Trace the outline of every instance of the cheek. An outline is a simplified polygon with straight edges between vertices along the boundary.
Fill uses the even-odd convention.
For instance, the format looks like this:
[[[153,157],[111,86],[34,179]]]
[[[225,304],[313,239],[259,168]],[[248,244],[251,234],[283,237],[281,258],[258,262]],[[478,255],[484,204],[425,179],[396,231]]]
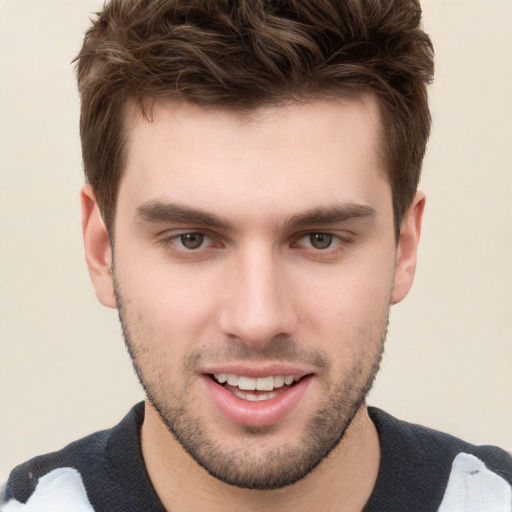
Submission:
[[[183,266],[173,266],[168,264],[155,262],[149,265],[138,265],[133,261],[116,263],[116,273],[125,308],[131,323],[136,323],[144,333],[144,337],[154,343],[160,341],[175,351],[193,344],[198,339],[199,333],[204,334],[214,323],[216,288],[214,278],[206,279],[198,271],[191,272]]]
[[[314,287],[315,292],[301,297],[301,339],[316,346],[325,352],[332,360],[337,369],[335,373],[339,375],[346,375],[357,365],[366,369],[361,371],[368,372],[378,356],[386,334],[390,304],[390,299],[393,277],[390,271],[380,271],[375,275],[368,275],[369,270],[361,273],[353,269],[349,272],[343,272],[331,277],[324,287]]]
[[[393,283],[393,265],[389,263],[378,266],[360,265],[343,266],[337,269],[327,269],[325,273],[317,272],[314,277],[306,275],[298,276],[296,281],[301,283],[294,292],[298,300],[302,318],[307,320],[320,332],[326,330],[344,332],[348,330],[357,330],[377,320],[380,325],[382,316],[386,316],[389,308]]]

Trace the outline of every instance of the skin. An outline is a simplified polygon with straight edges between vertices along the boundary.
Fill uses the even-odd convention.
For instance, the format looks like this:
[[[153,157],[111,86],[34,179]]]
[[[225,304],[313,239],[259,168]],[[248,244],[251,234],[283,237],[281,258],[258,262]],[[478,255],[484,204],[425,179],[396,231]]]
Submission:
[[[115,225],[115,261],[93,191],[87,184],[82,191],[83,229],[87,262],[99,301],[109,307],[119,307],[125,336],[141,381],[149,394],[141,436],[144,459],[156,491],[168,510],[361,510],[370,495],[377,476],[380,454],[376,432],[363,403],[381,357],[390,305],[402,300],[412,286],[425,197],[418,192],[405,216],[398,242],[394,235],[391,191],[379,149],[380,118],[375,100],[368,97],[261,109],[246,119],[226,111],[206,110],[187,104],[156,104],[151,124],[134,110],[128,118],[128,158],[119,189]],[[214,404],[204,385],[207,374],[220,368],[232,373],[300,371],[309,376],[297,405],[271,425],[243,425],[231,420]],[[271,490],[246,490],[252,480],[262,489],[273,474],[288,474],[302,462],[301,454],[307,454],[309,467],[295,477],[293,485],[275,484]],[[332,236],[328,248],[317,248],[317,234]],[[182,242],[197,241],[198,234],[183,238],[186,233],[202,233],[197,249],[188,249]]]

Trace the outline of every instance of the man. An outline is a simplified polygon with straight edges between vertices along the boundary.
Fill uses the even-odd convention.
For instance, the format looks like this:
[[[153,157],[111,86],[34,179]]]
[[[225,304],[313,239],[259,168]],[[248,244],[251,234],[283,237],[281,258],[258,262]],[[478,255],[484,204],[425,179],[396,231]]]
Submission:
[[[365,399],[380,364],[390,305],[403,300],[412,285],[425,198],[416,190],[430,122],[425,88],[433,73],[431,43],[420,27],[420,11],[416,1],[219,2],[112,0],[95,20],[78,58],[78,78],[82,104],[81,134],[87,182],[82,191],[83,231],[87,261],[97,296],[104,305],[118,309],[128,349],[148,400],[134,408],[117,428],[87,437],[57,453],[31,460],[10,473],[2,511],[60,509],[112,511],[250,510],[406,511],[511,511],[512,460],[498,448],[476,447],[449,436],[398,421],[381,411],[366,408]]]

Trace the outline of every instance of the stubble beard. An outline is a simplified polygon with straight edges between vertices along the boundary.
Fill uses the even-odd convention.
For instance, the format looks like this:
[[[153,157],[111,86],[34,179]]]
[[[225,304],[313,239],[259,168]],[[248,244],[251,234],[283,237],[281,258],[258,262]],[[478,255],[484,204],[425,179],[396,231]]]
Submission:
[[[163,423],[188,454],[211,475],[222,482],[241,488],[260,490],[280,489],[301,480],[317,467],[341,442],[358,412],[363,406],[380,367],[387,330],[389,310],[375,338],[360,341],[366,347],[372,347],[370,363],[366,351],[362,350],[351,370],[336,382],[325,386],[323,402],[305,425],[303,434],[295,444],[270,442],[275,427],[240,427],[246,436],[239,446],[214,438],[209,434],[207,421],[192,412],[200,409],[189,395],[187,378],[181,391],[170,387],[166,372],[148,363],[147,357],[151,355],[150,340],[145,340],[140,328],[135,336],[123,303],[119,288],[115,286],[117,305],[125,342],[136,373],[149,402],[159,415]],[[271,350],[276,359],[285,359],[288,352],[298,353],[292,340],[279,340]],[[184,363],[184,370],[191,366],[202,354],[193,352]],[[320,359],[325,360],[325,355],[316,352],[308,357],[309,362]],[[281,353],[275,346],[285,347]],[[149,362],[154,363],[158,356],[154,356]]]

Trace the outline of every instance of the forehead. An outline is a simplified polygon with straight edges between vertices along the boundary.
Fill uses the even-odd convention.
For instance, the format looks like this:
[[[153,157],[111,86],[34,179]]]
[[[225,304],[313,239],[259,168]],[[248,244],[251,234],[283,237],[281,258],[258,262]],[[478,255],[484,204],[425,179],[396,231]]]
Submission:
[[[127,143],[126,164],[119,188],[119,200],[134,204],[154,199],[178,201],[214,211],[221,209],[229,216],[229,206],[243,208],[254,216],[254,211],[272,207],[275,213],[293,214],[294,210],[321,206],[324,201],[339,202],[347,201],[366,203],[379,194],[389,195],[389,186],[380,149],[381,122],[377,103],[370,95],[356,98],[285,105],[263,108],[242,115],[229,110],[207,109],[185,103],[155,102],[148,120],[134,107],[127,115]]]

